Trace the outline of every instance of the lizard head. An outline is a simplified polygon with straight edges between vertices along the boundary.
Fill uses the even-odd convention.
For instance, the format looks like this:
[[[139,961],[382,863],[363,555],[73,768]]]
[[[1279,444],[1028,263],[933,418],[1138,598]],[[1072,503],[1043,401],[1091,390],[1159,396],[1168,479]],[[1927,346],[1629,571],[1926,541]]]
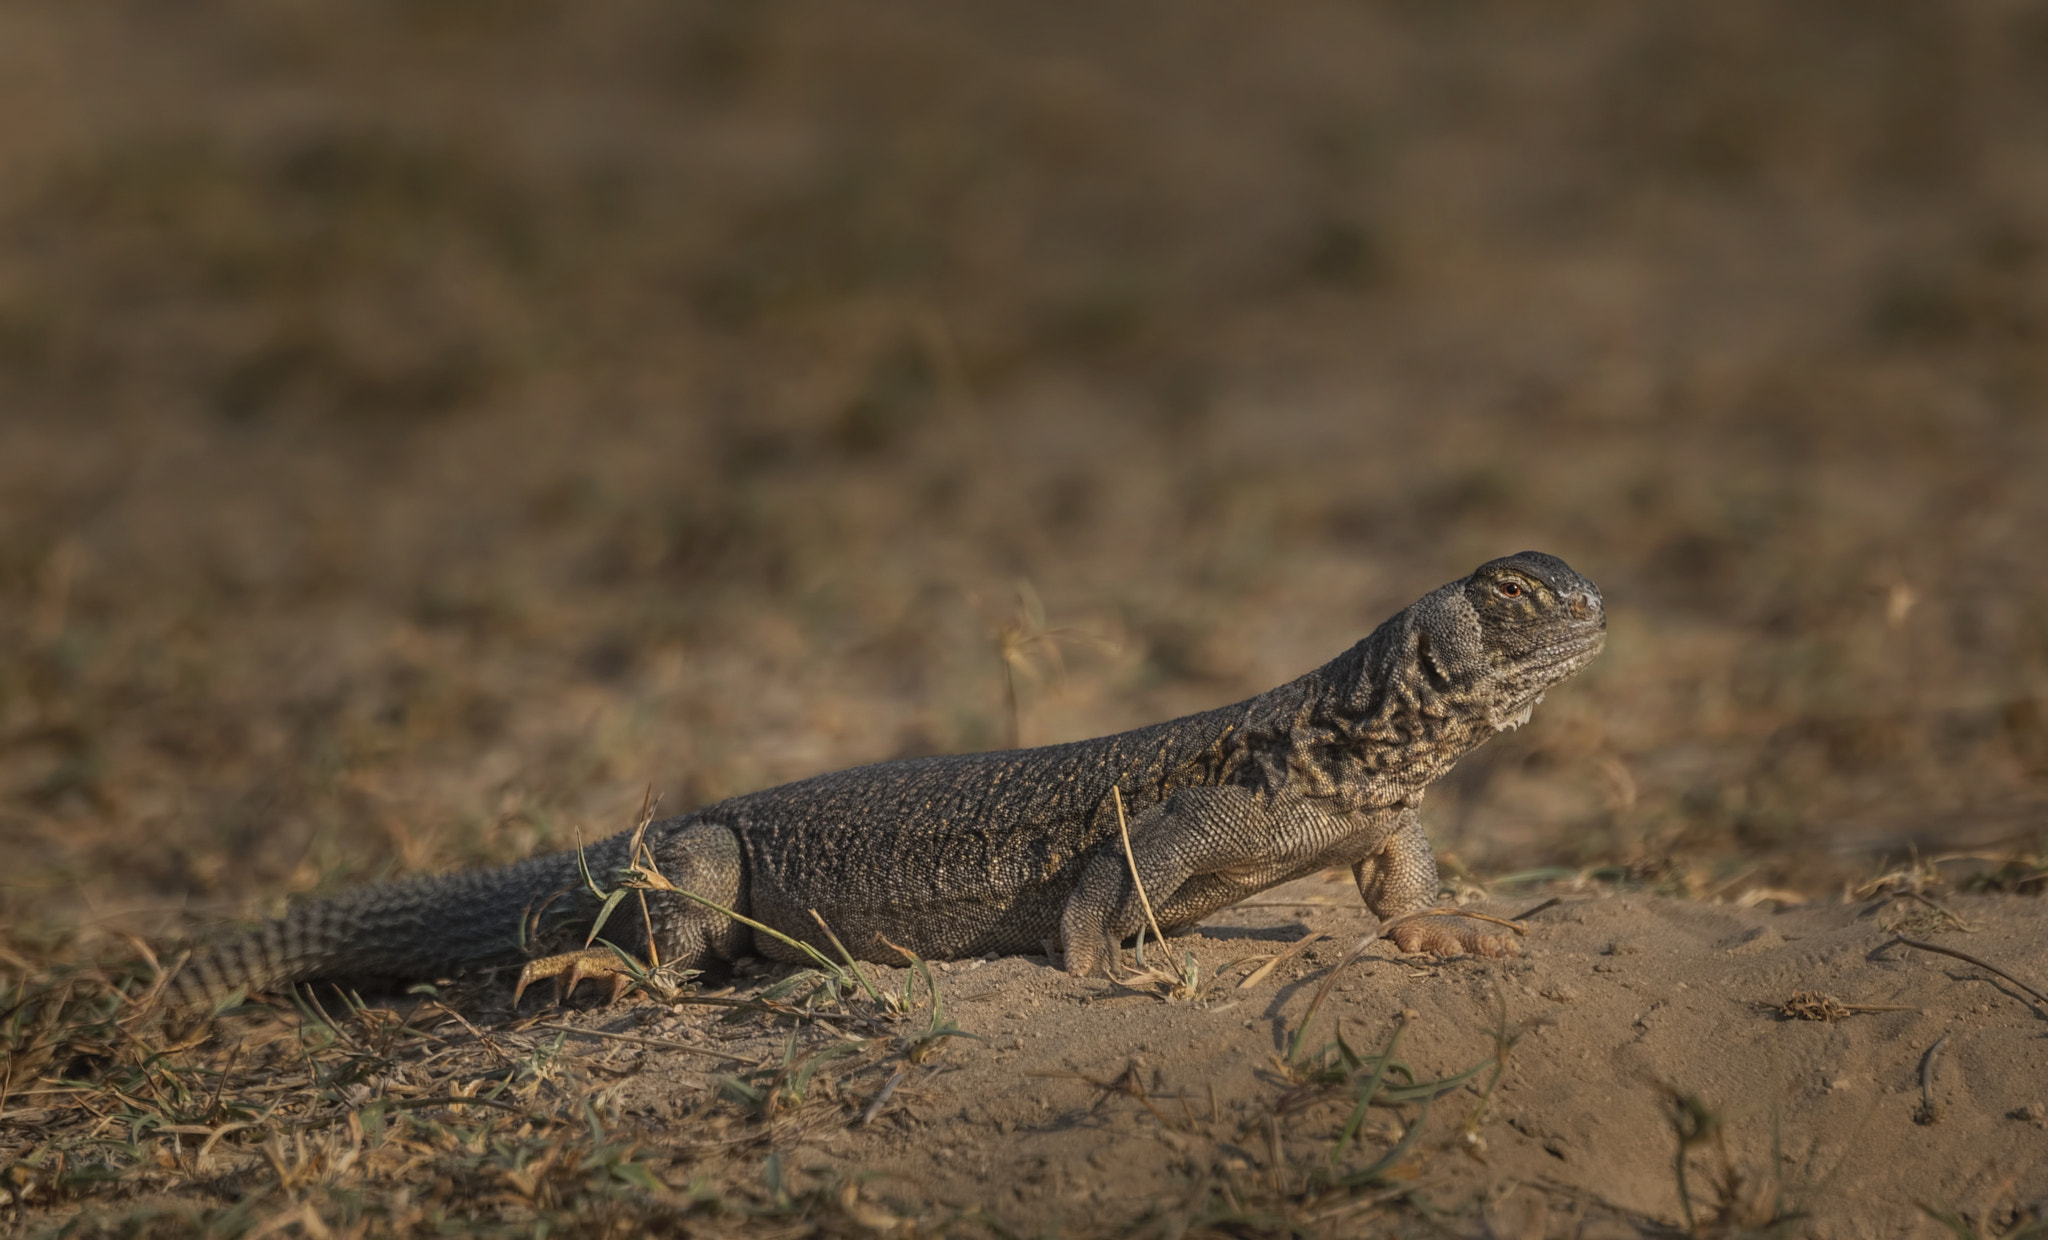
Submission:
[[[1548,688],[1583,669],[1603,649],[1606,631],[1604,604],[1598,587],[1555,556],[1528,550],[1483,564],[1461,583],[1457,599],[1470,609],[1477,635],[1467,628],[1467,641],[1478,646],[1472,661],[1496,731],[1523,724]]]
[[[1451,698],[1483,713],[1496,732],[1521,725],[1547,689],[1578,671],[1599,653],[1604,643],[1606,620],[1599,588],[1556,557],[1537,552],[1524,552],[1485,563],[1463,580],[1449,584],[1419,600],[1409,612],[1415,627],[1414,653],[1425,679]]]

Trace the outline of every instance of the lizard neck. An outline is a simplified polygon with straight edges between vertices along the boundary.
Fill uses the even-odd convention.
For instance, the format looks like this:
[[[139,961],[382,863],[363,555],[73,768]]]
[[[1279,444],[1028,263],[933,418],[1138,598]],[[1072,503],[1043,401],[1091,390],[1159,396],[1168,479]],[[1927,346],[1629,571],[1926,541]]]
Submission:
[[[1286,788],[1300,795],[1331,800],[1350,810],[1419,803],[1426,786],[1449,771],[1458,759],[1492,735],[1486,693],[1449,684],[1428,671],[1421,630],[1403,612],[1325,666],[1251,701],[1242,735],[1246,759],[1270,793]]]

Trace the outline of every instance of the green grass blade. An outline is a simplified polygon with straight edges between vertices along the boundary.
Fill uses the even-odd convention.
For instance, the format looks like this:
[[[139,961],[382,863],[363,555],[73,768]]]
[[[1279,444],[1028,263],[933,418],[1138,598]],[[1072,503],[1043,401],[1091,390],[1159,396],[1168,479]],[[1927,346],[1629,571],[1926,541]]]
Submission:
[[[1397,1024],[1359,1095],[1355,1106],[1329,1158],[1333,1164],[1340,1160],[1360,1127],[1383,1083],[1390,1063],[1400,1041],[1409,1024],[1405,1016]]]
[[[885,1006],[878,993],[869,981],[841,940],[818,911],[813,908],[807,910],[817,922],[832,944],[837,949],[860,986],[878,1008]]]
[[[604,925],[617,906],[628,893],[627,889],[621,888],[610,893],[605,899],[593,922],[585,943],[586,949],[596,940]]]

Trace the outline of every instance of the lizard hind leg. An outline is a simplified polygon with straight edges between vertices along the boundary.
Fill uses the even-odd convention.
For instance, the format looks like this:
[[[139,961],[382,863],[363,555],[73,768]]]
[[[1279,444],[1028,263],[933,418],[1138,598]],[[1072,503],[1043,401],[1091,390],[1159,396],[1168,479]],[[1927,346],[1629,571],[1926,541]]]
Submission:
[[[632,888],[595,934],[607,942],[579,942],[591,932],[597,908],[588,907],[591,918],[577,917],[538,938],[547,945],[559,945],[571,934],[567,948],[530,960],[520,974],[511,1002],[515,1010],[528,985],[543,979],[555,979],[559,997],[569,995],[581,980],[610,977],[613,1003],[623,996],[638,966],[688,968],[711,958],[732,959],[742,954],[749,940],[747,929],[721,912],[689,897],[686,892],[736,913],[745,914],[740,846],[731,829],[714,824],[653,824],[644,836],[641,856],[605,858],[612,863],[602,885]]]

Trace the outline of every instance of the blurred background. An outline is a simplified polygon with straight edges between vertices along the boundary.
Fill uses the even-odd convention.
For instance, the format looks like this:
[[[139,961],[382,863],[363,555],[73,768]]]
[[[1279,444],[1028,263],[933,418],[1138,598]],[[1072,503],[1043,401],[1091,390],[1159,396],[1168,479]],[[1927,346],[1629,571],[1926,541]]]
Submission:
[[[1423,591],[1524,547],[1556,552],[1604,586],[1613,619],[1607,655],[1432,793],[1425,819],[1462,875],[1604,865],[1699,895],[1829,894],[1908,852],[2039,850],[2048,790],[2048,9],[2037,3],[1318,3],[732,3],[404,0],[75,4],[27,0],[0,8],[0,912],[18,938],[169,928],[272,909],[284,893],[557,847],[627,828],[650,786],[666,811],[864,760],[1079,738],[1237,700],[1324,662]]]

